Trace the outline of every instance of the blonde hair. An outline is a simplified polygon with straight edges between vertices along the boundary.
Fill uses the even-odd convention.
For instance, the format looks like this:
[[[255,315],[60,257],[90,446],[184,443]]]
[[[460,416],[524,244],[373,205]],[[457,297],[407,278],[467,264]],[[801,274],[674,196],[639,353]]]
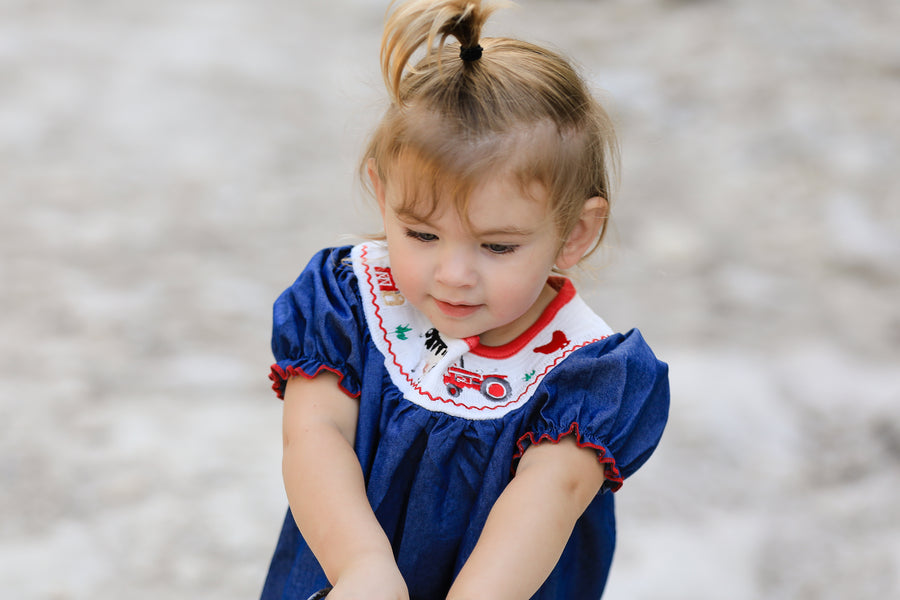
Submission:
[[[568,237],[589,197],[600,196],[611,202],[612,184],[618,168],[618,149],[611,120],[566,58],[545,48],[510,38],[481,38],[482,26],[497,6],[485,6],[478,0],[410,0],[397,5],[387,17],[381,48],[382,72],[391,103],[371,138],[361,164],[363,179],[370,159],[374,159],[378,176],[385,182],[402,170],[391,171],[400,160],[413,160],[414,169],[406,169],[402,185],[406,209],[426,207],[427,215],[436,210],[442,198],[452,197],[461,215],[465,216],[469,192],[487,175],[505,169],[512,172],[526,191],[537,181],[548,194],[561,239]],[[480,44],[484,52],[479,59],[462,60],[460,51]],[[424,49],[424,56],[414,65],[410,65],[413,56]],[[597,243],[601,242],[607,226],[604,220]]]

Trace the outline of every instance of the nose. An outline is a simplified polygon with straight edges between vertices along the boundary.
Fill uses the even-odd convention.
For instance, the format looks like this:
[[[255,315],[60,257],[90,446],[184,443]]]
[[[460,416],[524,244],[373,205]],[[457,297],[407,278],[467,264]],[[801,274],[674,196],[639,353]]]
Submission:
[[[477,278],[474,257],[460,247],[448,247],[441,251],[435,271],[435,278],[437,282],[448,287],[470,287],[476,284]]]

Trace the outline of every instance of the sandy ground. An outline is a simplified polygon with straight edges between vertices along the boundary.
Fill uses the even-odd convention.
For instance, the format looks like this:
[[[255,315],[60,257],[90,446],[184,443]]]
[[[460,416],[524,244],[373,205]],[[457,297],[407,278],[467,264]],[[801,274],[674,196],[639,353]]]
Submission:
[[[313,2],[210,0],[103,1],[0,0],[0,415],[3,425],[0,441],[0,596],[13,599],[246,599],[258,595],[286,503],[280,480],[280,405],[267,388],[270,305],[316,249],[375,227],[354,182],[355,158],[383,102],[376,56],[385,2],[372,0]],[[497,14],[490,31],[550,44],[577,58],[618,121],[624,159],[623,183],[614,208],[618,236],[580,284],[587,299],[618,330],[638,325],[671,368],[673,399],[670,426],[656,455],[619,493],[621,541],[606,599],[873,599],[900,598],[900,178],[896,175],[900,143],[900,4],[893,0],[521,1],[521,8]]]

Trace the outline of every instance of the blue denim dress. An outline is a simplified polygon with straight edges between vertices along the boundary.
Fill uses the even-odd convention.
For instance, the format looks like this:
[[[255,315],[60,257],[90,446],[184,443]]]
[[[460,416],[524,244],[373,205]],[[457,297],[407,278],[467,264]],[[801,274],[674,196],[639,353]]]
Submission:
[[[568,279],[552,278],[557,296],[534,326],[504,347],[482,347],[476,339],[446,339],[406,302],[394,285],[385,249],[378,243],[322,250],[275,303],[272,346],[276,363],[270,368],[274,391],[281,397],[289,377],[313,377],[323,369],[338,374],[342,391],[360,401],[355,449],[365,477],[369,503],[391,542],[412,600],[443,600],[477,541],[492,506],[515,473],[517,462],[528,446],[572,436],[579,445],[594,450],[605,469],[606,481],[575,527],[559,561],[533,600],[599,599],[605,585],[612,560],[616,534],[612,492],[647,460],[658,444],[667,419],[669,400],[667,365],[657,360],[638,330],[616,334],[581,301]],[[330,585],[288,510],[262,594],[263,600],[304,600]]]

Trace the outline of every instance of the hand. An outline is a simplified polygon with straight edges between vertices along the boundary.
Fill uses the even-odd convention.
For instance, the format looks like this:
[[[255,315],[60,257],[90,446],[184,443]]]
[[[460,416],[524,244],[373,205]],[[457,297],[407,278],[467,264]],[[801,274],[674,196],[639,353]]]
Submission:
[[[367,554],[355,559],[344,568],[333,588],[327,596],[327,600],[410,600],[406,584],[392,556],[380,554]]]

